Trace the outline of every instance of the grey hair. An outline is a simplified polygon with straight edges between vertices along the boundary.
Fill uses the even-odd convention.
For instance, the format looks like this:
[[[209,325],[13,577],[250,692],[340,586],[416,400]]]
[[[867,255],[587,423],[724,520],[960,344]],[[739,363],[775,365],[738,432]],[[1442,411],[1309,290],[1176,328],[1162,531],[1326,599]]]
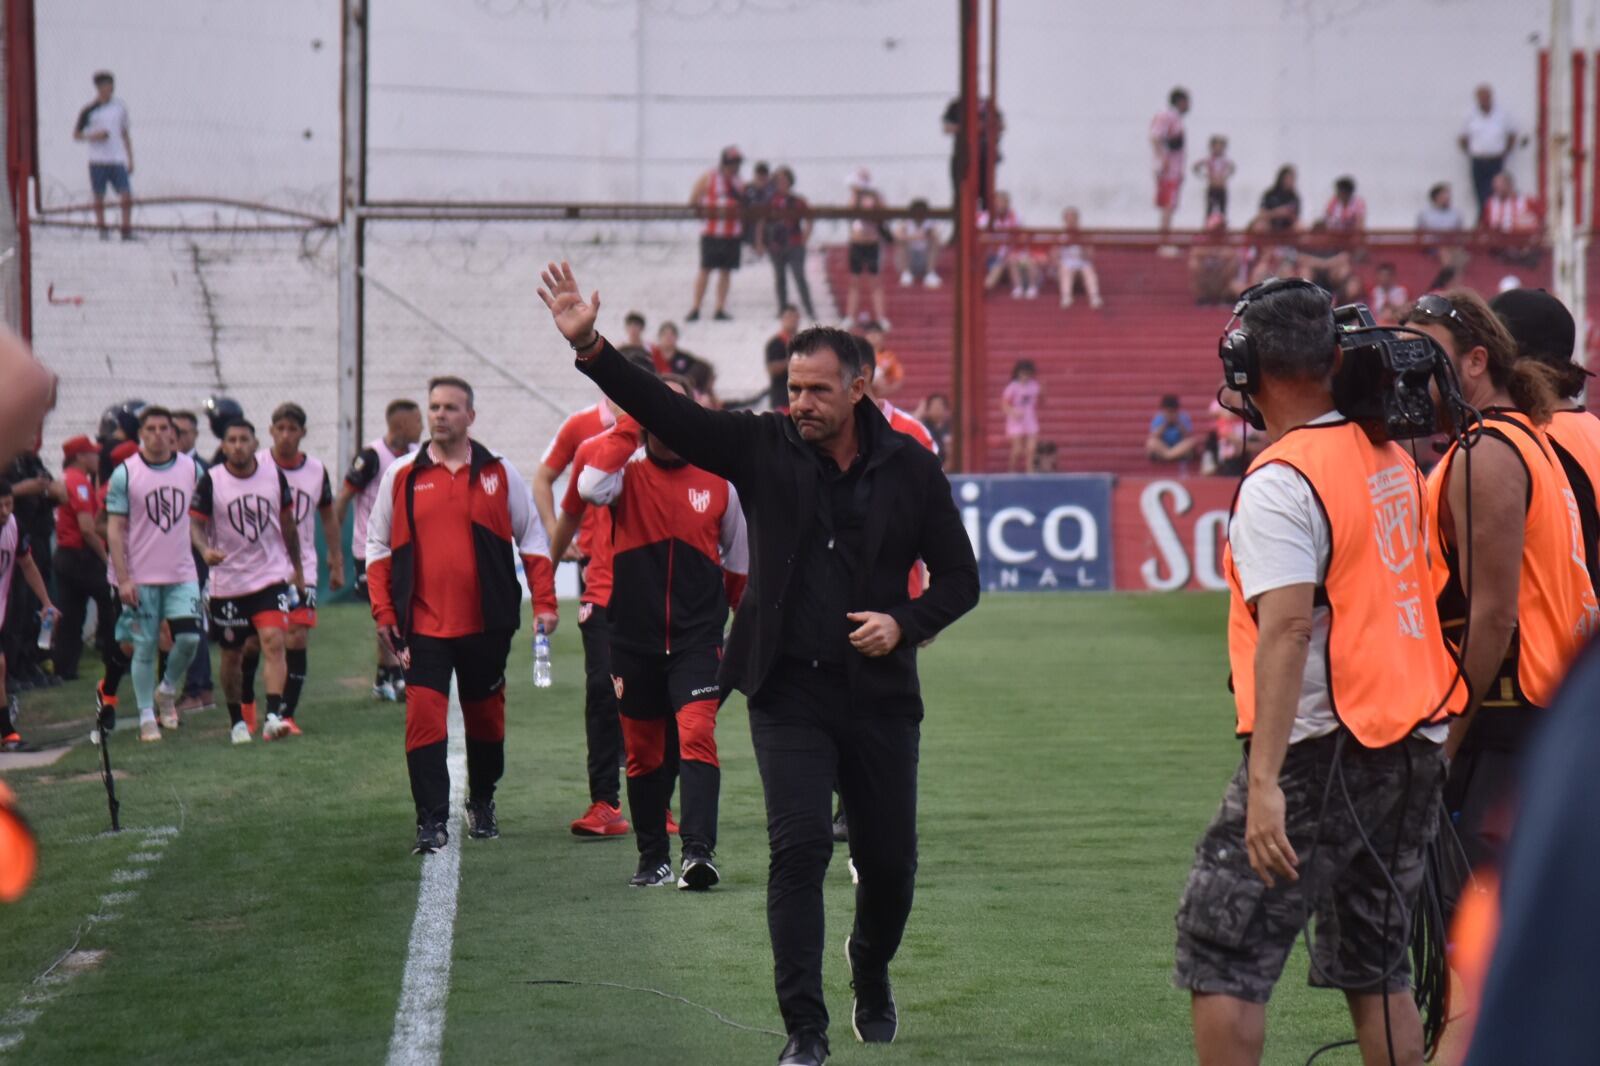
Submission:
[[[1333,317],[1331,296],[1320,288],[1297,287],[1268,294],[1250,304],[1243,316],[1242,323],[1258,356],[1261,373],[1265,377],[1298,380],[1319,380],[1330,374],[1334,366],[1337,343],[1337,333]]]

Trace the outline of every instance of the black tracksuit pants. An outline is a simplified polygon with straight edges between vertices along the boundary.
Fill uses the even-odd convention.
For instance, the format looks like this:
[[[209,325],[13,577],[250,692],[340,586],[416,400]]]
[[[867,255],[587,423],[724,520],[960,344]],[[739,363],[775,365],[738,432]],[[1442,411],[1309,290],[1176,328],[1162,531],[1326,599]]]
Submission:
[[[96,644],[103,651],[111,642],[116,613],[113,604],[115,593],[107,581],[105,563],[88,548],[65,548],[57,551],[53,561],[56,580],[56,603],[62,614],[54,634],[53,657],[55,673],[64,679],[76,678],[83,647],[82,633],[89,603],[94,601],[97,609]]]
[[[601,605],[584,603],[580,608],[579,625],[584,654],[585,672],[585,727],[587,746],[587,770],[591,802],[605,802],[615,807],[620,805],[619,772],[622,756],[623,742],[611,669],[610,641],[607,609]]]
[[[860,876],[851,938],[856,962],[867,972],[885,973],[899,946],[912,904],[917,863],[916,808],[920,729],[917,720],[853,711],[845,670],[783,659],[749,705],[752,739],[766,799],[770,853],[767,906],[777,997],[787,1030],[828,1027],[828,1015],[823,997],[824,911],[822,887],[833,849],[832,798],[835,782],[849,815],[850,852]]]

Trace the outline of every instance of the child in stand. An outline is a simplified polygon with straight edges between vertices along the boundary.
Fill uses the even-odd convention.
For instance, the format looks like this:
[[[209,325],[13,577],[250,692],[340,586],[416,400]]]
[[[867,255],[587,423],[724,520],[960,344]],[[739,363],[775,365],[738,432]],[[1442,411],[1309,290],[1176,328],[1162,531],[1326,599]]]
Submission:
[[[901,263],[900,285],[907,288],[919,282],[927,288],[934,289],[940,287],[941,279],[934,269],[934,260],[938,247],[938,232],[934,223],[926,217],[930,208],[926,199],[914,199],[910,205],[912,218],[899,223],[895,229],[895,237]]]
[[[1001,403],[1006,425],[1006,435],[1010,443],[1007,472],[1029,472],[1033,471],[1039,430],[1038,408],[1042,387],[1037,378],[1035,365],[1031,360],[1023,359],[1015,363],[1011,379],[1002,392]]]
[[[1193,172],[1206,180],[1205,214],[1207,218],[1218,213],[1225,221],[1228,196],[1228,183],[1235,172],[1235,165],[1227,156],[1227,137],[1214,135],[1210,138],[1208,156],[1194,165]]]
[[[1070,207],[1063,211],[1063,229],[1074,242],[1061,245],[1059,256],[1060,306],[1067,309],[1073,304],[1076,285],[1080,279],[1092,307],[1097,310],[1103,307],[1097,273],[1093,265],[1090,251],[1083,245],[1076,242],[1079,226],[1079,211]]]

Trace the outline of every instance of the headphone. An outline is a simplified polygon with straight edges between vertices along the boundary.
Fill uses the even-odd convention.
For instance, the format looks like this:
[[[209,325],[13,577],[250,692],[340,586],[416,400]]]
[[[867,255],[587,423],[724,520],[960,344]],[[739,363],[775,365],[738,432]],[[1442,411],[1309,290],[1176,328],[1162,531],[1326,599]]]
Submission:
[[[1251,427],[1259,431],[1265,428],[1264,417],[1248,398],[1259,390],[1261,383],[1260,358],[1250,334],[1242,326],[1242,318],[1252,304],[1279,293],[1297,290],[1312,290],[1329,299],[1331,312],[1331,296],[1324,288],[1306,279],[1272,277],[1246,290],[1234,305],[1232,315],[1218,343],[1218,355],[1224,369],[1224,384],[1217,397],[1224,408],[1244,419]],[[1245,399],[1241,407],[1235,407],[1221,400],[1221,393],[1229,388],[1237,392]]]

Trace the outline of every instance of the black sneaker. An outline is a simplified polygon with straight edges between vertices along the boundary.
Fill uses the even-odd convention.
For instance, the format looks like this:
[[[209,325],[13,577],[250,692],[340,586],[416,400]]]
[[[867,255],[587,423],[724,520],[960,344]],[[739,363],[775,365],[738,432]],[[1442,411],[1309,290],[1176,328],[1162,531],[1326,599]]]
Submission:
[[[685,322],[694,322],[699,320],[700,316],[700,312],[698,308],[693,309],[685,315]]]
[[[706,891],[718,884],[721,876],[713,863],[713,854],[706,849],[697,847],[684,848],[681,866],[681,872],[676,885],[680,890],[699,891]]]
[[[417,855],[433,854],[448,844],[448,831],[442,823],[426,820],[418,824],[416,840],[411,853]]]
[[[863,1043],[893,1043],[898,1031],[898,1012],[887,973],[877,977],[869,977],[859,973],[851,946],[851,939],[846,937],[846,955],[851,974],[851,985],[854,995],[852,1006],[852,1028],[858,1040]]]
[[[499,835],[494,803],[491,799],[478,803],[469,801],[466,805],[466,811],[469,837],[473,839],[496,839]]]
[[[732,321],[732,316],[723,310],[719,310],[714,313],[713,318],[716,321]]]
[[[638,871],[629,879],[628,886],[641,888],[670,886],[673,882],[673,871],[669,862],[654,863],[649,860],[641,859]]]
[[[829,1055],[829,1045],[825,1034],[819,1030],[809,1029],[802,1029],[791,1035],[780,1055],[777,1066],[823,1066]]]
[[[835,842],[848,842],[848,832],[846,815],[841,805],[837,810],[832,823],[833,838]]]

